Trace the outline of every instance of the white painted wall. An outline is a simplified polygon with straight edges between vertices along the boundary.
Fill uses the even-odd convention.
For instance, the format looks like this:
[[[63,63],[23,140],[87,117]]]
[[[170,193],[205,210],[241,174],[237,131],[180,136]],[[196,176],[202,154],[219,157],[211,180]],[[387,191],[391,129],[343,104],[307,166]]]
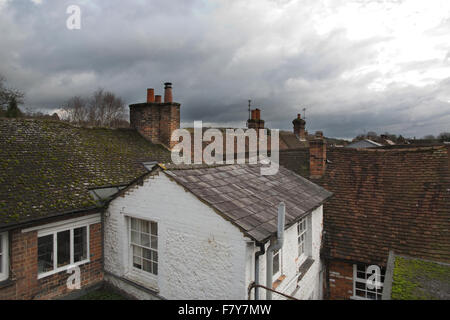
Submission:
[[[323,213],[322,206],[315,210],[310,214],[308,226],[311,233],[311,239],[312,243],[309,255],[315,262],[297,285],[298,272],[297,271],[300,265],[305,261],[306,257],[298,258],[297,224],[294,225],[285,230],[285,238],[282,250],[282,265],[281,274],[287,277],[279,285],[276,290],[292,296],[298,299],[305,300],[311,297],[314,299],[322,299],[321,281],[319,274],[321,269],[320,252],[322,233]],[[260,284],[266,285],[266,256],[265,254],[260,257]],[[272,299],[285,299],[283,296],[273,293]],[[265,299],[265,290],[260,288],[260,299]],[[254,270],[250,278],[254,279]],[[260,250],[253,248],[255,252]],[[253,267],[254,265],[254,254],[253,256]],[[265,245],[267,250],[268,244]],[[273,281],[277,280],[274,277]]]
[[[126,278],[147,287],[158,291],[160,296],[167,299],[246,299],[247,290],[246,285],[246,258],[247,248],[246,239],[239,229],[220,216],[212,209],[171,179],[165,173],[161,172],[156,176],[147,179],[142,186],[137,186],[128,191],[124,197],[120,197],[112,201],[105,216],[105,270],[117,276]],[[128,247],[127,216],[158,222],[158,235],[159,273],[157,277],[146,276],[142,273],[133,272],[128,261]],[[135,288],[110,277],[105,277],[115,285],[141,299],[152,298],[146,292],[136,292]]]
[[[162,172],[157,175],[147,179],[142,186],[137,186],[127,191],[124,197],[120,197],[112,201],[105,216],[105,270],[119,277],[123,277],[158,292],[159,296],[168,299],[247,299],[247,290],[254,277],[255,252],[259,250],[252,241],[244,236],[241,231]],[[297,257],[297,226],[293,225],[285,231],[285,241],[282,251],[282,273],[286,277],[277,290],[300,299],[309,299],[314,292],[314,299],[321,299],[320,281],[319,273],[321,266],[319,255],[322,229],[322,206],[311,213],[309,225],[312,243],[310,255],[315,261],[313,265],[297,286],[298,268],[304,260]],[[142,273],[133,272],[129,265],[127,216],[158,222],[158,235],[159,273],[157,277],[146,276]],[[151,299],[155,297],[115,278],[106,276],[106,280],[139,299]],[[266,285],[266,255],[261,255],[260,260],[260,284]],[[260,298],[265,299],[265,290],[260,288]],[[285,299],[273,293],[273,299]]]

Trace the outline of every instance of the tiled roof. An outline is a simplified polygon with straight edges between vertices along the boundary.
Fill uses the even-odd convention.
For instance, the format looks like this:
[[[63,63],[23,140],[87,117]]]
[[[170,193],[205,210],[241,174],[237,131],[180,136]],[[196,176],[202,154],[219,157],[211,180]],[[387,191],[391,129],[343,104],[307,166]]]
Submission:
[[[277,231],[277,211],[278,205],[282,200],[286,206],[286,226],[291,225],[319,206],[330,197],[331,193],[302,177],[280,166],[278,174],[266,176],[260,175],[260,166],[245,164],[241,165],[234,165],[182,170],[169,169],[167,173],[188,190],[215,209],[227,219],[239,227],[249,236],[257,241],[264,241]]]
[[[43,120],[18,120],[0,119],[0,228],[44,217],[55,216],[63,213],[92,207],[96,205],[89,193],[89,189],[101,186],[127,184],[146,172],[142,162],[149,161],[165,162],[170,160],[170,154],[167,150],[146,141],[135,131],[127,129],[92,129],[76,127],[63,122]]]
[[[279,132],[280,144],[280,150],[293,149],[304,148],[309,146],[309,145],[308,141],[300,141],[300,139],[292,132],[285,131],[281,131]]]
[[[324,229],[326,233],[326,253],[329,257],[361,262],[385,264],[390,249],[401,255],[444,262],[450,262],[450,150],[444,146],[431,147],[390,149],[373,149],[359,150],[343,148],[329,149],[327,155],[328,162],[325,176],[320,182],[323,187],[334,193],[334,197],[324,205]]]

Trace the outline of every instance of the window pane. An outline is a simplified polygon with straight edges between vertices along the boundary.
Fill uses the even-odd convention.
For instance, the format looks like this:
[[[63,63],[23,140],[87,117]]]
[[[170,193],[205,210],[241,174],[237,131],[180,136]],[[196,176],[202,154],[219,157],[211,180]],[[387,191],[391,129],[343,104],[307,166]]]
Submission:
[[[150,235],[144,233],[142,234],[141,235],[141,240],[140,244],[143,246],[148,247],[150,247]]]
[[[142,261],[141,257],[133,256],[133,265],[135,268],[142,269]]]
[[[131,242],[135,244],[140,244],[140,239],[139,232],[133,231],[131,231]]]
[[[146,260],[151,260],[152,257],[151,250],[147,249],[143,249],[143,258],[148,259]]]
[[[148,272],[152,273],[152,263],[148,260],[143,259],[143,270]]]
[[[58,251],[57,260],[57,267],[61,267],[70,264],[70,232],[69,230],[57,233],[57,253]]]
[[[157,237],[152,236],[151,239],[151,248],[156,250],[157,248]]]
[[[153,272],[156,276],[158,273],[158,267],[157,263],[153,263],[152,266],[153,264]]]
[[[134,230],[139,230],[138,226],[138,222],[139,223],[137,219],[131,218],[131,229]]]
[[[74,262],[79,262],[88,259],[87,254],[87,227],[84,227],[80,228],[74,229]]]
[[[365,291],[362,291],[357,289],[356,292],[356,296],[366,298],[365,293]]]
[[[150,233],[149,222],[145,221],[141,221],[141,225],[142,227],[141,232],[146,233]]]
[[[47,235],[49,236],[39,237],[38,240],[38,272],[41,273],[47,272],[53,270],[53,235]]]
[[[152,235],[157,236],[158,232],[157,234],[157,224],[152,222],[151,225],[151,233]]]

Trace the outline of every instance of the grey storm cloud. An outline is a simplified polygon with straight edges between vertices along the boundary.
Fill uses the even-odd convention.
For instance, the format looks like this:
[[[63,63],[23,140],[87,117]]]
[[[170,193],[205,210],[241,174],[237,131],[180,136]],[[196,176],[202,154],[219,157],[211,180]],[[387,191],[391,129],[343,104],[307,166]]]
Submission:
[[[262,0],[256,1],[194,0],[167,1],[163,0],[141,1],[98,0],[94,1],[36,0],[0,0],[0,73],[6,77],[9,85],[23,89],[26,94],[25,108],[52,112],[73,95],[87,95],[99,87],[114,91],[128,103],[144,101],[146,87],[153,87],[161,95],[164,81],[174,82],[174,99],[182,104],[182,124],[190,127],[195,119],[210,125],[227,126],[244,126],[247,115],[247,100],[252,99],[254,106],[261,108],[268,127],[290,130],[292,119],[306,106],[308,131],[323,130],[327,136],[350,138],[365,131],[389,132],[411,136],[439,133],[450,129],[450,77],[441,74],[450,71],[450,44],[443,40],[450,30],[449,17],[436,11],[424,14],[422,35],[433,40],[431,50],[420,56],[405,57],[395,49],[410,45],[397,35],[403,24],[386,25],[382,33],[371,27],[370,20],[373,11],[375,21],[383,9],[408,13],[416,8],[397,8],[406,5],[401,1],[372,1]],[[82,9],[81,30],[67,30],[66,25],[66,7],[76,4]],[[368,17],[368,22],[358,22],[355,7]],[[441,19],[431,26],[426,22],[437,18]],[[357,27],[350,25],[354,19]]]

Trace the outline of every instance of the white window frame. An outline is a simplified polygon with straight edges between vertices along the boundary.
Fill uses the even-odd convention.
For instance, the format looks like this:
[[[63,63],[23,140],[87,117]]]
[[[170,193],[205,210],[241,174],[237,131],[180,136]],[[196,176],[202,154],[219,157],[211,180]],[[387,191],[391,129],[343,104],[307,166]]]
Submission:
[[[373,290],[368,290],[367,288],[367,280],[365,279],[359,278],[357,274],[357,264],[353,264],[353,294],[351,298],[351,299],[358,300],[381,300],[382,298],[382,291],[384,278],[382,282],[380,278],[381,293],[375,293],[377,299],[372,299],[367,297],[367,293],[369,292],[374,293]],[[356,295],[356,282],[363,283],[366,287],[364,290],[358,288],[359,291],[364,291],[365,293],[365,297],[363,297]],[[365,265],[365,269],[367,270],[367,265]],[[367,274],[366,272],[366,276],[367,278]]]
[[[273,252],[273,256],[272,265],[274,262],[277,254],[279,261],[279,269],[277,273],[273,274],[273,279],[276,280],[280,277],[281,277],[282,273],[282,249],[280,249],[278,250]],[[272,271],[273,269],[273,264],[272,266]]]
[[[300,220],[297,224],[297,250],[298,248],[297,254],[299,259],[300,259],[308,255],[309,252],[308,247],[309,243],[308,239],[309,233],[308,217],[304,217],[304,218]],[[305,228],[304,230],[300,231],[300,224],[304,224]],[[303,245],[303,249],[301,253],[300,252],[301,245]],[[305,240],[301,241],[301,238],[304,234],[304,239]]]
[[[9,245],[8,232],[3,232],[5,233],[0,233],[0,237],[2,238],[2,246],[1,250],[2,262],[0,277],[0,281],[4,281],[8,279],[9,275]]]
[[[129,270],[133,273],[138,273],[136,274],[142,275],[150,280],[157,280],[158,276],[160,273],[160,260],[159,243],[160,245],[159,236],[159,223],[155,220],[151,220],[147,218],[131,216],[128,216],[128,221],[127,225],[128,229],[128,266]],[[136,244],[132,244],[131,229],[131,220],[133,219],[138,220],[145,221],[149,223],[155,223],[157,226],[157,236],[156,234],[157,242],[156,251],[158,255],[158,259],[156,262],[158,267],[158,271],[156,275],[153,273],[134,267],[133,262],[133,246]],[[149,248],[141,246],[140,247],[149,249],[150,250],[155,250],[150,247]],[[152,235],[150,229],[150,238]]]
[[[53,235],[53,270],[46,272],[42,273],[38,273],[38,280],[58,273],[90,262],[90,225],[89,221],[84,223],[79,223],[71,225],[62,226],[51,229],[46,229],[38,231],[38,242],[40,237],[48,236],[49,235]],[[65,231],[70,231],[70,264],[57,268],[57,233]],[[87,238],[87,259],[78,262],[74,262],[74,229],[82,228],[86,226]]]

